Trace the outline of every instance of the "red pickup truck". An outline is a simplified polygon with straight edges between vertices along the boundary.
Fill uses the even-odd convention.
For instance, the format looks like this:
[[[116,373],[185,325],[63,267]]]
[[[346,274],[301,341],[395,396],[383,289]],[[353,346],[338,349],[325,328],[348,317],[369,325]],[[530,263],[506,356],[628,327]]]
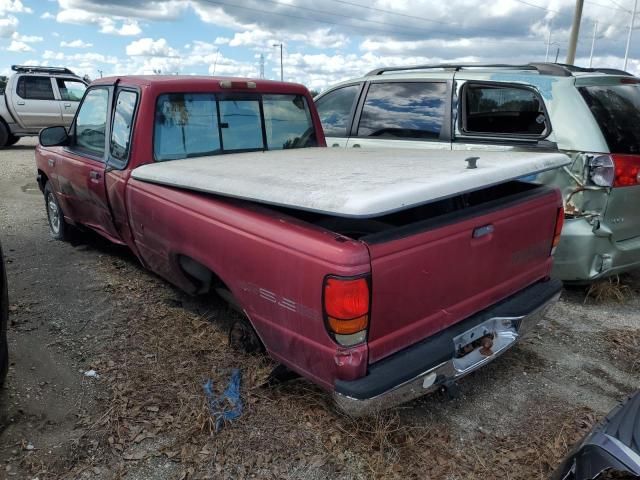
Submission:
[[[537,322],[545,308],[559,296],[561,284],[549,278],[553,250],[558,241],[563,217],[561,198],[557,190],[513,179],[569,163],[564,154],[488,153],[469,158],[465,152],[375,151],[324,148],[326,143],[312,99],[304,86],[269,81],[204,77],[133,77],[103,78],[89,86],[71,128],[53,127],[42,130],[36,153],[38,182],[44,195],[51,235],[64,240],[70,225],[87,227],[133,251],[143,265],[193,295],[216,291],[247,318],[245,335],[254,336],[272,358],[333,393],[340,407],[354,414],[393,405],[445,386],[500,355]]]

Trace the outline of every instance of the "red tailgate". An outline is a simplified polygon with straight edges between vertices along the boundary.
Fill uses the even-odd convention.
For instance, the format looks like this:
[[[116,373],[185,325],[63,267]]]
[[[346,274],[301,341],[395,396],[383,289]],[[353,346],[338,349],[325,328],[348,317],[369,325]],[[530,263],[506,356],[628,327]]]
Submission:
[[[368,242],[372,263],[372,293],[371,322],[369,333],[369,362],[373,363],[472,315],[549,275],[552,263],[550,255],[558,208],[562,205],[558,192],[545,189],[541,194],[508,204],[504,207],[479,211],[473,216],[453,218],[439,225],[437,217],[432,224],[403,237],[379,242]]]

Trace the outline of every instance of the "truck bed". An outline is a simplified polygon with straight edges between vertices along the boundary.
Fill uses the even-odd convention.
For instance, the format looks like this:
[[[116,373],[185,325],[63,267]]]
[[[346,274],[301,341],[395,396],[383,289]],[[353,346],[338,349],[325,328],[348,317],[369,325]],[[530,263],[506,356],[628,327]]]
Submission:
[[[224,155],[160,162],[141,166],[132,172],[133,178],[143,181],[279,206],[343,217],[362,218],[378,217],[464,193],[483,189],[513,179],[534,174],[569,164],[567,155],[556,153],[501,152],[430,151],[420,150],[382,150],[310,148],[304,149],[234,154],[232,158]],[[477,168],[469,168],[466,160],[474,155]]]

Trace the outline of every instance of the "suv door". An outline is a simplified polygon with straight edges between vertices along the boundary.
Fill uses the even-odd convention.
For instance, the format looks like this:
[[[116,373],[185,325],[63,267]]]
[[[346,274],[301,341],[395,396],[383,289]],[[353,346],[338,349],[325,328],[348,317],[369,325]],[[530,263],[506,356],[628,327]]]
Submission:
[[[362,82],[349,85],[343,85],[323,94],[316,99],[315,102],[323,128],[327,146],[334,147],[346,147],[347,142],[352,123],[354,113],[362,88]]]
[[[69,127],[73,121],[79,104],[87,88],[85,83],[78,79],[70,78],[57,77],[53,79],[54,81],[54,85],[58,92],[59,101],[58,102],[63,125]]]
[[[450,149],[450,112],[449,103],[451,82],[444,81],[383,80],[370,83],[365,96],[358,107],[352,127],[352,134],[347,143],[348,147]]]
[[[55,156],[48,161],[53,164],[58,183],[61,202],[66,215],[76,222],[92,228],[113,241],[119,242],[118,235],[113,225],[105,184],[105,167],[107,155],[107,141],[110,131],[108,116],[112,87],[100,86],[88,90],[80,106],[75,120],[70,129],[70,146],[57,149]]]
[[[32,130],[37,130],[49,126],[59,125],[62,119],[59,105],[55,97],[51,78],[47,76],[37,75],[22,75],[17,79],[15,90],[12,95],[12,99],[13,107],[18,117],[18,121],[25,129]]]

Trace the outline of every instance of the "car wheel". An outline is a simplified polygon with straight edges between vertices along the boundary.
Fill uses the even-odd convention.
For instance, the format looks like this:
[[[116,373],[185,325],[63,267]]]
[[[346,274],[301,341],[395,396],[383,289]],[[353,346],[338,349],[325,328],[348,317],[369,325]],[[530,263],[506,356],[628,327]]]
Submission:
[[[10,135],[9,131],[7,127],[4,123],[4,122],[0,120],[0,148],[2,148],[8,145],[7,141],[8,142]]]
[[[4,384],[7,375],[9,363],[8,352],[7,332],[8,324],[8,292],[6,274],[1,247],[0,250],[0,387]]]
[[[50,233],[52,237],[58,240],[65,240],[67,237],[67,225],[64,219],[64,215],[62,210],[53,191],[49,182],[47,182],[44,191],[45,204]]]
[[[20,137],[13,135],[9,135],[8,139],[5,145],[6,146],[11,146],[17,143],[20,139]]]

